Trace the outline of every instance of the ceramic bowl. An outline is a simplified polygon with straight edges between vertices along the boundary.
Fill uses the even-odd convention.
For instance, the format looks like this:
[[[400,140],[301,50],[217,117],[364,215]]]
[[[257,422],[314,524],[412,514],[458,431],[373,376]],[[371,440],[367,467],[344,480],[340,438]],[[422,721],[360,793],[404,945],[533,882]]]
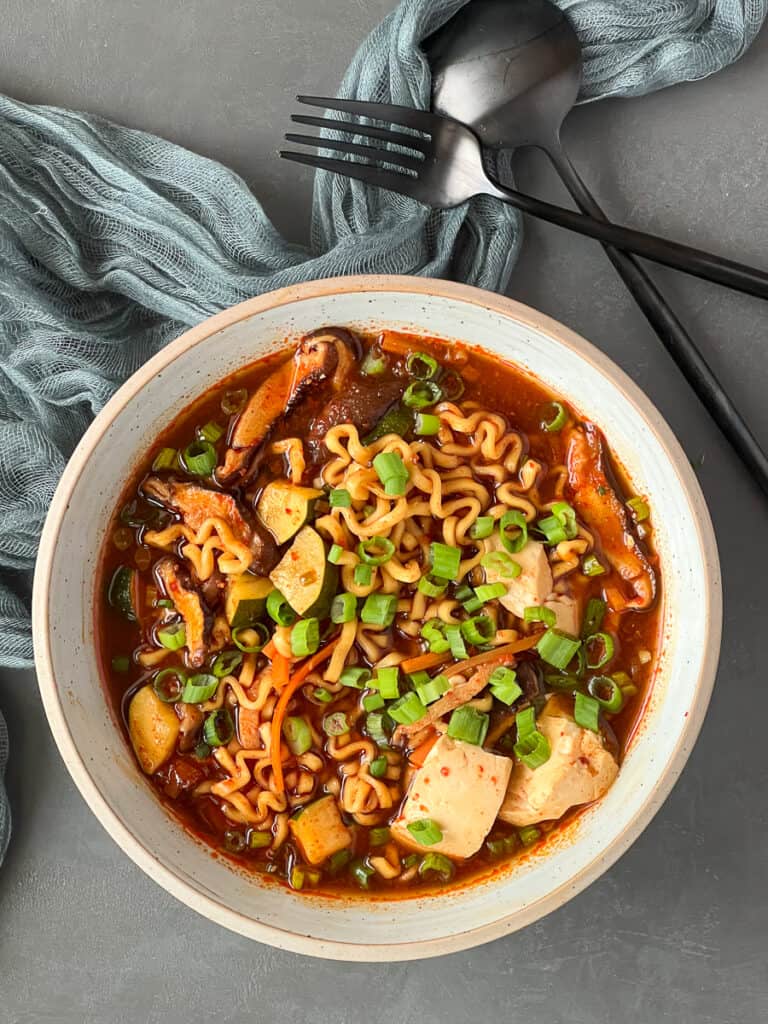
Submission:
[[[527,925],[566,902],[607,869],[640,834],[669,792],[686,761],[703,720],[715,674],[721,630],[721,590],[716,546],[706,506],[685,454],[655,408],[618,367],[576,334],[532,309],[490,293],[442,281],[405,277],[362,277],[313,282],[264,295],[212,317],[174,341],[133,376],[98,415],[69,462],[53,500],[41,542],[33,596],[38,680],[49,721],[67,768],[98,819],[124,851],[160,885],[202,915],[248,937],[305,954],[348,960],[388,961],[427,957],[474,946]],[[544,851],[491,878],[441,896],[375,901],[306,897],[239,871],[187,833],[161,805],[138,769],[106,701],[98,671],[93,639],[94,577],[109,517],[136,462],[161,430],[196,396],[236,369],[305,332],[329,324],[366,328],[385,326],[479,344],[533,373],[604,431],[615,454],[654,510],[655,535],[663,573],[663,645],[650,701],[617,780],[607,795],[560,832]]]

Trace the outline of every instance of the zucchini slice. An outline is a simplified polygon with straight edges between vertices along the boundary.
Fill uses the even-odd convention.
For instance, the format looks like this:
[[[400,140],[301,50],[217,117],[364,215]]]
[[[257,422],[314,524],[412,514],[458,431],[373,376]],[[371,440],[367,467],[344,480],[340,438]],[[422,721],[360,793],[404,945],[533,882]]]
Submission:
[[[138,614],[138,591],[137,572],[129,566],[120,565],[112,576],[108,589],[107,597],[110,605],[120,611],[125,618],[130,621],[136,621]]]
[[[313,488],[297,486],[284,481],[275,481],[268,484],[262,492],[256,510],[260,519],[273,535],[278,544],[283,544],[296,535],[312,515],[314,504],[323,491]]]
[[[284,596],[293,610],[300,616],[323,618],[327,616],[338,585],[338,569],[327,561],[327,551],[324,541],[312,527],[304,526],[296,536],[293,543],[280,562],[270,574],[270,579]]]
[[[264,614],[267,596],[275,588],[268,578],[258,577],[247,573],[229,580],[225,602],[225,613],[227,621],[233,630],[252,625],[258,621]]]

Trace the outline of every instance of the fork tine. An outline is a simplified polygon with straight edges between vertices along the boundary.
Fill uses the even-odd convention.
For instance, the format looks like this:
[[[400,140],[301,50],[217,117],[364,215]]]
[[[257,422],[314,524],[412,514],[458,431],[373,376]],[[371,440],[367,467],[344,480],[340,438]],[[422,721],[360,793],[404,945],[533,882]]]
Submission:
[[[355,154],[381,163],[385,162],[396,167],[404,167],[416,171],[423,167],[423,160],[406,154],[394,153],[379,147],[363,145],[343,140],[330,140],[317,137],[293,133],[287,133],[285,137],[286,141],[332,151],[337,151]]]
[[[310,115],[301,115],[293,114],[290,119],[293,123],[332,130],[342,133],[354,134],[363,137],[378,139],[415,150],[426,155],[429,144],[423,137],[402,133],[392,130],[371,125],[357,123],[352,121],[321,117]]]
[[[405,195],[422,202],[418,179],[393,171],[386,171],[379,168],[357,162],[323,157],[316,154],[290,151],[280,151],[281,158],[316,168],[320,168],[379,187]]]
[[[366,117],[405,126],[430,134],[435,130],[435,122],[440,119],[429,112],[418,110],[408,107],[383,103],[301,95],[297,95],[297,101],[304,104]]]

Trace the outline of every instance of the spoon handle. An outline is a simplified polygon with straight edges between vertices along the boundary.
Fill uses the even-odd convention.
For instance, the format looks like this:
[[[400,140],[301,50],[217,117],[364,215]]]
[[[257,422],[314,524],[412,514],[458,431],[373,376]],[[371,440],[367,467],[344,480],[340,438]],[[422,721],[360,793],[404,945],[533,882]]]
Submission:
[[[606,253],[662,342],[712,417],[744,463],[755,476],[764,491],[768,494],[768,458],[733,404],[695,343],[637,259],[632,254],[624,252],[608,244],[604,244]],[[605,215],[569,160],[562,147],[547,149],[548,155],[571,195],[583,212],[598,220],[606,220]]]

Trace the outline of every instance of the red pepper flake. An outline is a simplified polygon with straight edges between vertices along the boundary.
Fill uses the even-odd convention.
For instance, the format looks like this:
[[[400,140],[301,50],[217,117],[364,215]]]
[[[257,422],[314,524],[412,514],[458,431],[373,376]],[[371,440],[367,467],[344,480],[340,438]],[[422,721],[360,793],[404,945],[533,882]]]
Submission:
[[[445,777],[449,776],[450,772],[450,770],[447,766],[443,766],[441,769],[441,775],[445,776]]]
[[[429,777],[425,777],[424,781],[426,785],[430,783],[430,781]]]
[[[285,508],[285,510],[284,510],[286,515],[291,515],[292,513],[292,509],[290,508]]]
[[[497,784],[498,780],[496,776],[492,776],[491,778],[491,782],[494,784]]]
[[[419,808],[421,811],[426,813],[428,809],[427,808],[425,805],[421,804],[420,803]]]

